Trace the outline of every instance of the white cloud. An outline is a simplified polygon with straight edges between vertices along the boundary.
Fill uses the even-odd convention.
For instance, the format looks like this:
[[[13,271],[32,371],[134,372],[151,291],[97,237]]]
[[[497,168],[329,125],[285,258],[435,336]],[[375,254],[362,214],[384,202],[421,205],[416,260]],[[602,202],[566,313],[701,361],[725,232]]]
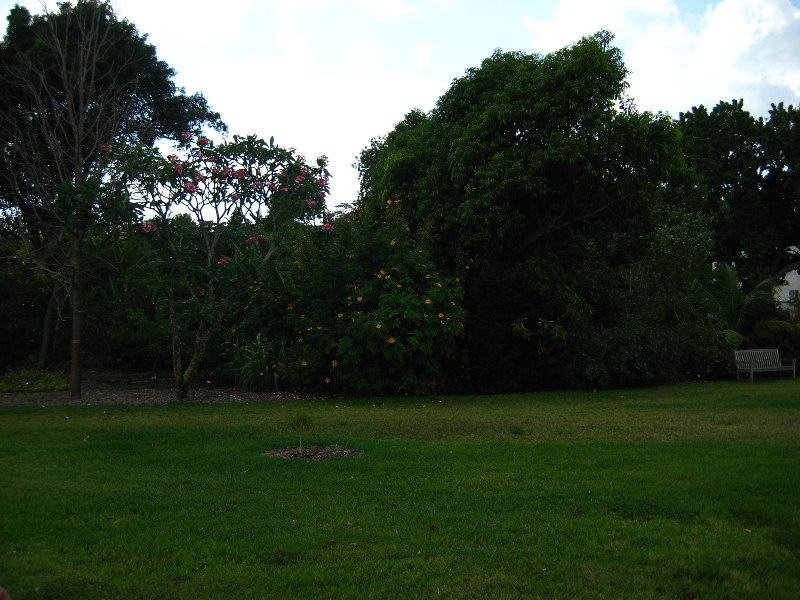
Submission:
[[[789,0],[720,0],[710,5],[699,18],[681,14],[672,0],[654,0],[645,4],[634,0],[616,0],[600,3],[589,0],[560,0],[551,19],[538,21],[526,16],[522,22],[534,35],[534,42],[538,51],[547,52],[560,48],[600,29],[608,29],[616,35],[615,43],[624,51],[626,65],[631,72],[629,95],[635,99],[640,109],[669,111],[673,116],[698,104],[712,106],[721,100],[744,98],[749,109],[756,114],[766,114],[772,101],[796,102],[800,96],[800,12]]]
[[[368,8],[375,18],[387,18],[392,19],[402,17],[407,15],[411,16],[419,14],[416,10],[410,7],[402,0],[347,0],[355,3],[359,6]]]
[[[117,13],[123,15],[136,25],[140,33],[149,33],[150,42],[156,45],[160,54],[182,55],[186,47],[197,47],[207,43],[216,44],[235,37],[241,29],[248,12],[253,5],[253,0],[224,0],[224,10],[220,8],[220,0],[194,0],[188,8],[185,3],[162,0],[118,0],[113,4]]]
[[[420,69],[427,65],[430,61],[432,49],[433,47],[431,42],[419,42],[413,47],[414,61],[417,68]]]
[[[576,41],[584,36],[593,34],[602,29],[612,31],[617,37],[617,43],[623,44],[628,39],[635,36],[644,28],[667,21],[674,21],[677,17],[677,8],[672,0],[651,0],[644,2],[637,0],[611,0],[600,2],[593,0],[560,0],[551,19],[544,21],[534,19],[528,15],[523,16],[523,23],[535,36],[536,49],[541,52],[551,52]]]
[[[327,7],[332,4],[345,4],[353,5],[359,8],[367,8],[375,18],[384,19],[393,19],[409,15],[417,15],[418,11],[408,6],[404,0],[285,0],[282,8],[282,12],[287,13],[292,13],[300,11],[315,10],[319,10]]]

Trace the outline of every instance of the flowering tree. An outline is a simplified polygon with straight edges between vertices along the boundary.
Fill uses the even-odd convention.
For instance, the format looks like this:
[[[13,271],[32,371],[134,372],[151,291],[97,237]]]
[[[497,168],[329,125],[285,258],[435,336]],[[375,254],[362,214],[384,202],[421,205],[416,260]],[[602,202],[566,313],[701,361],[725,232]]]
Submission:
[[[314,165],[308,165],[302,156],[256,137],[237,137],[216,146],[206,137],[193,138],[187,131],[176,153],[165,157],[157,150],[141,146],[107,148],[114,158],[116,167],[111,183],[126,191],[139,205],[143,218],[132,235],[138,236],[144,259],[143,266],[153,278],[153,292],[166,307],[172,328],[172,357],[176,397],[184,399],[212,337],[220,328],[236,296],[248,288],[260,268],[271,260],[286,239],[318,227],[329,233],[334,229],[325,210],[325,199],[328,189],[327,157],[320,156]],[[185,364],[184,350],[190,358]]]

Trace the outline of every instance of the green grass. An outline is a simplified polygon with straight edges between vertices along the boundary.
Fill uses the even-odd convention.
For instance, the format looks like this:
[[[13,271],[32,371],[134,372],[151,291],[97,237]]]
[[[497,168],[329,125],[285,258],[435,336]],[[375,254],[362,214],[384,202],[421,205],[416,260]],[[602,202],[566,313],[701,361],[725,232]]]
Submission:
[[[60,372],[38,369],[20,369],[20,370],[9,372],[0,377],[0,393],[17,392],[32,392],[65,390],[69,389],[69,381],[64,373]]]
[[[768,380],[756,383],[700,384],[595,393],[555,393],[484,397],[439,397],[261,404],[0,408],[0,581],[15,598],[171,599],[342,598],[797,598],[800,587],[800,381]],[[303,436],[303,444],[337,444],[362,450],[360,456],[323,461],[271,458],[266,451],[298,442],[286,424],[299,411],[313,420],[314,430]]]

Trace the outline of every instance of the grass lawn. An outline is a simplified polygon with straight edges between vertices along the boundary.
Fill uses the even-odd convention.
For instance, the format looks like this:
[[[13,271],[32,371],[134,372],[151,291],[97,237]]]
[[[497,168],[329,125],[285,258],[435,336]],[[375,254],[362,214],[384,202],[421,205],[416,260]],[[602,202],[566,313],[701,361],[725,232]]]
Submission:
[[[800,597],[800,381],[764,378],[755,384],[730,382],[602,392],[281,403],[153,406],[61,406],[0,407],[0,582],[15,599],[503,598],[602,598],[795,599]],[[362,451],[358,456],[317,461],[271,457],[267,451],[298,443],[286,422],[299,411],[313,418],[314,430],[303,435],[303,444],[334,444]]]

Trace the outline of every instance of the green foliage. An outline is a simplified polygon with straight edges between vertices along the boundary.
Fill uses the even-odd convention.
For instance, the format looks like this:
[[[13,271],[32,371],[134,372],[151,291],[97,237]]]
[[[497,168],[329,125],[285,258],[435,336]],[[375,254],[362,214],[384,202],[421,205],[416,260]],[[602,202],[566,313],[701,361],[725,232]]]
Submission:
[[[280,378],[288,384],[314,390],[362,393],[419,393],[427,389],[444,389],[463,323],[461,278],[439,270],[426,246],[414,238],[406,226],[400,201],[387,201],[379,221],[359,209],[337,217],[333,236],[321,232],[288,246],[274,265],[280,274],[266,272],[249,286],[242,303],[235,307],[235,334],[250,339],[257,331],[270,339],[286,339],[286,361]]]
[[[10,261],[0,266],[0,315],[5,316],[0,322],[0,338],[6,340],[3,350],[0,354],[0,369],[20,366],[37,353],[41,330],[41,319],[48,300],[48,281],[43,275],[35,273],[15,260]]]
[[[35,369],[20,369],[20,370],[8,372],[0,378],[0,393],[54,391],[65,390],[69,389],[69,381],[63,372]]]
[[[626,84],[621,52],[611,45],[612,35],[604,31],[547,56],[498,51],[454,82],[429,115],[412,111],[385,139],[376,141],[363,152],[361,164],[362,184],[359,206],[377,212],[388,199],[402,198],[411,229],[425,237],[450,268],[463,262],[463,253],[482,264],[523,259],[544,242],[562,240],[566,246],[572,233],[611,227],[622,229],[637,226],[652,197],[660,195],[663,181],[669,176],[677,146],[672,124],[667,118],[618,109]]]
[[[194,138],[186,131],[179,153],[163,158],[159,151],[141,146],[124,146],[114,149],[115,180],[124,191],[139,200],[142,209],[156,215],[129,232],[139,243],[142,268],[150,279],[153,296],[163,303],[169,317],[172,335],[172,363],[178,397],[186,397],[188,387],[199,370],[213,339],[220,333],[234,303],[287,243],[309,233],[318,219],[326,221],[319,227],[327,233],[332,229],[324,209],[328,185],[327,159],[321,156],[313,166],[292,151],[255,137],[237,137],[215,146],[205,137]],[[253,382],[254,373],[264,371],[255,365],[253,354],[260,357],[264,353],[262,348],[248,346],[245,352],[238,355],[233,370],[241,381]],[[257,340],[262,339],[259,327]]]
[[[229,342],[225,344],[225,361],[223,369],[232,376],[234,383],[241,388],[262,390],[272,388],[278,390],[281,377],[286,377],[286,370],[290,362],[285,341],[269,340],[259,332],[254,339],[241,342]]]
[[[710,112],[702,105],[682,114],[679,123],[687,163],[693,170],[703,198],[703,208],[713,216],[717,236],[714,260],[735,264],[743,282],[748,288],[769,277],[780,276],[797,267],[800,232],[800,217],[798,212],[800,157],[797,149],[800,145],[800,110],[792,106],[774,105],[767,120],[755,118],[743,108],[743,101],[720,102]]]

